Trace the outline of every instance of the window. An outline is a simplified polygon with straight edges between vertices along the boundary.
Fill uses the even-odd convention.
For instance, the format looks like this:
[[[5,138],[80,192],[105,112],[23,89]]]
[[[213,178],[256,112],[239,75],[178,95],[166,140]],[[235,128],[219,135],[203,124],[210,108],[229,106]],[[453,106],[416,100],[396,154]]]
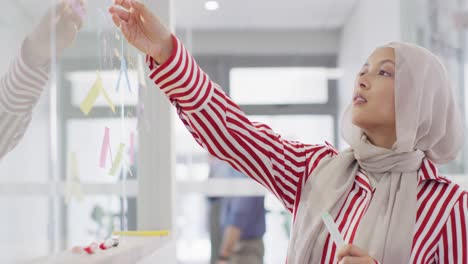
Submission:
[[[328,99],[327,88],[327,77],[328,70],[324,68],[308,68],[280,67],[258,68],[233,68],[230,72],[230,94],[233,100],[239,104],[286,104],[309,103],[326,103]]]

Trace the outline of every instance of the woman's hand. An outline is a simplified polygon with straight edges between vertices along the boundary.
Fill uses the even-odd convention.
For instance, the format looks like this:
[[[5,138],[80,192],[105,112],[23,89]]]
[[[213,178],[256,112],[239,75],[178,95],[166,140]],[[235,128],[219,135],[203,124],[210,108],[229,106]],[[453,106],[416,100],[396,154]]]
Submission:
[[[141,51],[151,56],[160,64],[164,63],[169,58],[172,53],[173,47],[171,33],[149,9],[144,4],[134,0],[114,0],[114,5],[109,8],[109,12],[112,14],[112,18],[116,26],[120,27],[121,30],[127,41]]]
[[[27,36],[24,44],[26,59],[30,65],[35,66],[44,65],[49,62],[51,58],[52,37],[55,36],[55,44],[57,56],[60,56],[67,47],[71,46],[75,39],[78,31],[82,28],[83,20],[82,15],[78,14],[70,5],[69,1],[62,0],[55,7],[49,8],[45,15],[41,19],[33,31]],[[84,4],[83,0],[71,0],[73,1],[77,1],[77,8],[80,8],[84,15]],[[56,32],[53,34],[51,23],[54,23]]]
[[[339,250],[337,254],[338,262],[340,264],[373,264],[377,263],[373,258],[369,256],[367,252],[360,248],[351,244],[349,244],[339,249]]]

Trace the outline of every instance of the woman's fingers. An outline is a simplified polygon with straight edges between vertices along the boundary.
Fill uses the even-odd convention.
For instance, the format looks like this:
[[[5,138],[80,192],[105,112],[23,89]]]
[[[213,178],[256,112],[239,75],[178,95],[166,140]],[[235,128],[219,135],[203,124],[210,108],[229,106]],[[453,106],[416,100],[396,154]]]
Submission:
[[[145,5],[142,3],[138,1],[131,0],[131,5],[133,9],[134,9],[136,14],[138,15],[138,19],[142,20],[142,22],[146,22],[144,20],[150,13],[147,9]]]
[[[131,7],[130,0],[114,0],[114,4],[121,6],[126,9],[129,10]]]
[[[339,250],[337,254],[338,261],[340,261],[343,257],[347,256],[351,256],[360,257],[368,256],[368,253],[358,247],[351,244],[347,244],[340,249]]]
[[[112,19],[115,25],[120,28],[121,25],[123,20],[119,18],[119,16],[115,14],[112,14]]]
[[[113,14],[112,17],[112,19],[115,25],[120,28],[120,29],[123,34],[127,39],[128,40],[129,33],[128,24],[127,22],[121,19],[117,15]]]
[[[121,20],[128,21],[130,17],[130,15],[129,11],[125,10],[121,8],[119,8],[115,6],[111,6],[109,9],[109,12],[113,15],[117,15]]]
[[[81,16],[75,12],[71,12],[69,15],[70,19],[76,26],[79,31],[81,29],[83,24],[83,20]]]
[[[337,263],[342,264],[371,264],[373,263],[371,259],[370,258],[358,257],[346,256]]]
[[[128,23],[124,22],[121,25],[121,30],[123,34],[129,42],[133,41],[130,39],[130,32]]]

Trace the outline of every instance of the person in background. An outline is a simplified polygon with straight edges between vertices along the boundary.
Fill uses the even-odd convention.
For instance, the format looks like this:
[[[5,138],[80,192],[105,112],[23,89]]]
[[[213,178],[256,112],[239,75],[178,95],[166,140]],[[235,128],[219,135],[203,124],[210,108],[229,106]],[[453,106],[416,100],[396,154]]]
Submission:
[[[212,239],[212,263],[223,264],[263,264],[264,246],[262,238],[265,233],[266,226],[264,200],[264,196],[247,196],[243,197],[228,197],[216,198],[215,202],[220,204],[211,204],[210,209],[216,210],[210,213],[210,218],[211,224],[210,235]],[[228,178],[232,179],[247,178],[247,176],[234,169],[227,163],[213,157],[210,160],[210,178]]]
[[[208,197],[209,217],[209,230],[211,246],[211,253],[210,264],[217,264],[218,256],[222,242],[223,237],[221,225],[220,226],[221,211],[222,197],[210,196],[212,197]],[[228,174],[229,168],[224,162],[210,155],[209,158],[209,173],[208,178],[210,179],[221,178]]]
[[[49,9],[31,33],[26,37],[22,43],[19,54],[11,63],[7,72],[1,77],[0,88],[0,160],[17,145],[23,136],[31,120],[33,108],[37,103],[48,81],[49,75],[49,66],[52,55],[52,43],[55,41],[56,52],[57,56],[63,53],[64,49],[70,46],[76,38],[77,33],[82,26],[82,17],[74,11],[68,2],[63,1]],[[83,4],[82,0],[72,0],[79,1],[79,8],[83,8]],[[53,35],[52,23],[54,23],[56,31]]]

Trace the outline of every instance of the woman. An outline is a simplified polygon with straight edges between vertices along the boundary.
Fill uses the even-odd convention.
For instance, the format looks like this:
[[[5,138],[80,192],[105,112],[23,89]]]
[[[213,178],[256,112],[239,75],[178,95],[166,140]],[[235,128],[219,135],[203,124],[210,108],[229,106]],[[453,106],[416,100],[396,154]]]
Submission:
[[[132,0],[115,0],[115,5],[110,10],[115,24],[120,27],[128,41],[147,55],[150,77],[176,107],[180,117],[197,142],[211,153],[263,185],[278,198],[293,215],[294,223],[287,259],[288,263],[414,263],[467,263],[467,243],[468,193],[438,174],[435,165],[454,159],[462,143],[462,124],[448,83],[446,71],[433,54],[418,46],[401,43],[392,43],[376,49],[369,57],[356,79],[353,102],[345,113],[343,120],[343,135],[352,148],[339,153],[327,143],[323,145],[311,145],[285,140],[264,124],[251,122],[239,108],[199,67],[177,38],[171,34],[143,4]],[[348,245],[338,250],[322,222],[321,214],[329,211]]]

